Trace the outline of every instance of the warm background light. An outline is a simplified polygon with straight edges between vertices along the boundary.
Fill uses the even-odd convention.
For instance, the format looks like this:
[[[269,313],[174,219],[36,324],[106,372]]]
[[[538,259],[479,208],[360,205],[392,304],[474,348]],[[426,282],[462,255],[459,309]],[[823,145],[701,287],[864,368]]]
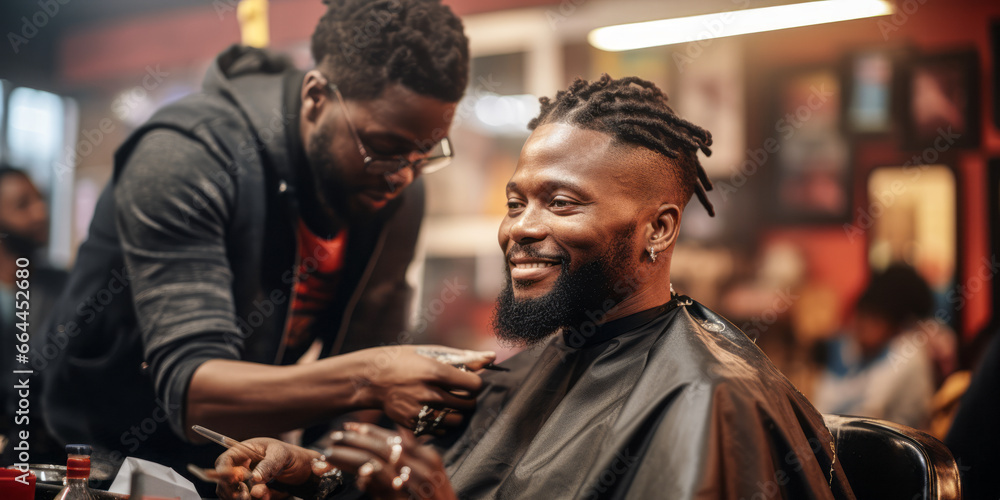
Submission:
[[[893,14],[893,6],[886,0],[823,0],[803,3],[745,10],[738,10],[719,13],[610,26],[593,30],[588,36],[588,40],[594,47],[608,51],[621,51],[753,33]]]

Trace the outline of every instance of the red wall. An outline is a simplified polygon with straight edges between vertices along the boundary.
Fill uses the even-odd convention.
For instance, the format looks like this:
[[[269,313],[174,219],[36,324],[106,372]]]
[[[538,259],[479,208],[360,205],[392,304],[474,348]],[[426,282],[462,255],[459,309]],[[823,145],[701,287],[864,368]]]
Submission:
[[[846,52],[859,48],[911,46],[923,53],[940,52],[955,48],[976,47],[980,57],[982,128],[981,146],[976,150],[966,150],[955,155],[959,180],[959,216],[962,220],[960,257],[963,261],[960,284],[969,282],[979,270],[981,260],[990,254],[986,184],[986,160],[1000,155],[1000,132],[993,126],[991,89],[993,77],[988,28],[989,20],[1000,18],[1000,2],[965,0],[946,2],[909,0],[896,3],[898,13],[892,17],[860,20],[747,36],[748,95],[768,95],[769,74],[782,68],[818,64],[838,64]],[[816,277],[834,286],[848,302],[860,292],[867,280],[866,242],[856,237],[851,243],[840,226],[824,228],[774,229],[766,233],[765,242],[781,239],[799,243],[805,250]],[[855,145],[855,209],[867,205],[865,185],[868,173],[872,167],[900,165],[909,157],[896,142]],[[981,292],[970,295],[962,314],[963,335],[969,339],[991,320],[991,291],[987,283]],[[748,124],[767,123],[768,111],[760,99],[749,99]],[[759,144],[765,137],[751,127],[749,144]]]
[[[226,47],[241,40],[235,10],[236,0],[215,0],[204,7],[179,9],[167,14],[159,14],[88,29],[65,37],[61,42],[61,76],[65,85],[69,87],[111,85],[119,78],[142,73],[150,63],[160,65],[163,69],[196,67],[209,60]],[[318,0],[272,0],[269,4],[269,16],[271,45],[277,48],[308,40],[326,7]],[[444,0],[460,16],[490,11],[560,3],[559,0]]]

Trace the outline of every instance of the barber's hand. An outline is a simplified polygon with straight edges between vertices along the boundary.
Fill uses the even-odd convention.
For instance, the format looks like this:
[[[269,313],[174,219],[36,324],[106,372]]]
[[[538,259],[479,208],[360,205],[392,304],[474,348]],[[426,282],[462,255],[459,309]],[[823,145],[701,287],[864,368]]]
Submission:
[[[464,418],[462,414],[475,408],[475,396],[481,388],[482,381],[478,375],[452,366],[460,364],[473,371],[478,370],[495,360],[495,353],[463,350],[433,345],[412,346],[397,346],[366,349],[355,353],[364,357],[365,368],[359,373],[358,396],[361,406],[381,409],[386,415],[399,424],[411,429],[415,428],[419,420],[427,422],[438,420],[435,426],[458,426]],[[421,416],[421,411],[426,406],[435,412]]]
[[[265,484],[273,479],[289,485],[298,485],[306,483],[313,477],[312,459],[320,457],[319,453],[270,438],[254,438],[243,442],[266,458],[258,462],[246,452],[237,447],[231,448],[218,457],[215,464],[216,470],[220,476],[216,491],[220,499],[247,500],[255,498],[264,500],[286,498],[289,494],[270,490]],[[248,489],[247,480],[251,486]]]
[[[441,458],[432,448],[419,444],[411,433],[407,431],[396,433],[368,424],[347,423],[344,432],[334,433],[334,444],[325,457],[328,463],[357,478],[357,486],[375,500],[392,500],[414,498],[433,500],[456,500],[455,495],[445,472]]]

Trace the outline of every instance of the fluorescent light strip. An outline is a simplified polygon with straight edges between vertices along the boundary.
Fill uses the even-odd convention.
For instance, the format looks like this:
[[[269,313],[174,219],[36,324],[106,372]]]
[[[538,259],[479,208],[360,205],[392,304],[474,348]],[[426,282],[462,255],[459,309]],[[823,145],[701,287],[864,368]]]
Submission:
[[[588,40],[594,47],[607,51],[621,51],[783,29],[893,14],[893,5],[885,0],[821,0],[809,2],[670,19],[610,26],[596,29],[589,33]]]

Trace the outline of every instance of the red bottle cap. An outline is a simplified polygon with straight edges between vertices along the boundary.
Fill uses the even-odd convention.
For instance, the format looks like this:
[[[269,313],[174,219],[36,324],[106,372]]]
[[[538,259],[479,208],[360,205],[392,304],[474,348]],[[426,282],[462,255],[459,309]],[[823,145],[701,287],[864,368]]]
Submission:
[[[81,455],[70,455],[67,460],[67,471],[66,475],[67,479],[89,479],[91,464],[89,456]]]

